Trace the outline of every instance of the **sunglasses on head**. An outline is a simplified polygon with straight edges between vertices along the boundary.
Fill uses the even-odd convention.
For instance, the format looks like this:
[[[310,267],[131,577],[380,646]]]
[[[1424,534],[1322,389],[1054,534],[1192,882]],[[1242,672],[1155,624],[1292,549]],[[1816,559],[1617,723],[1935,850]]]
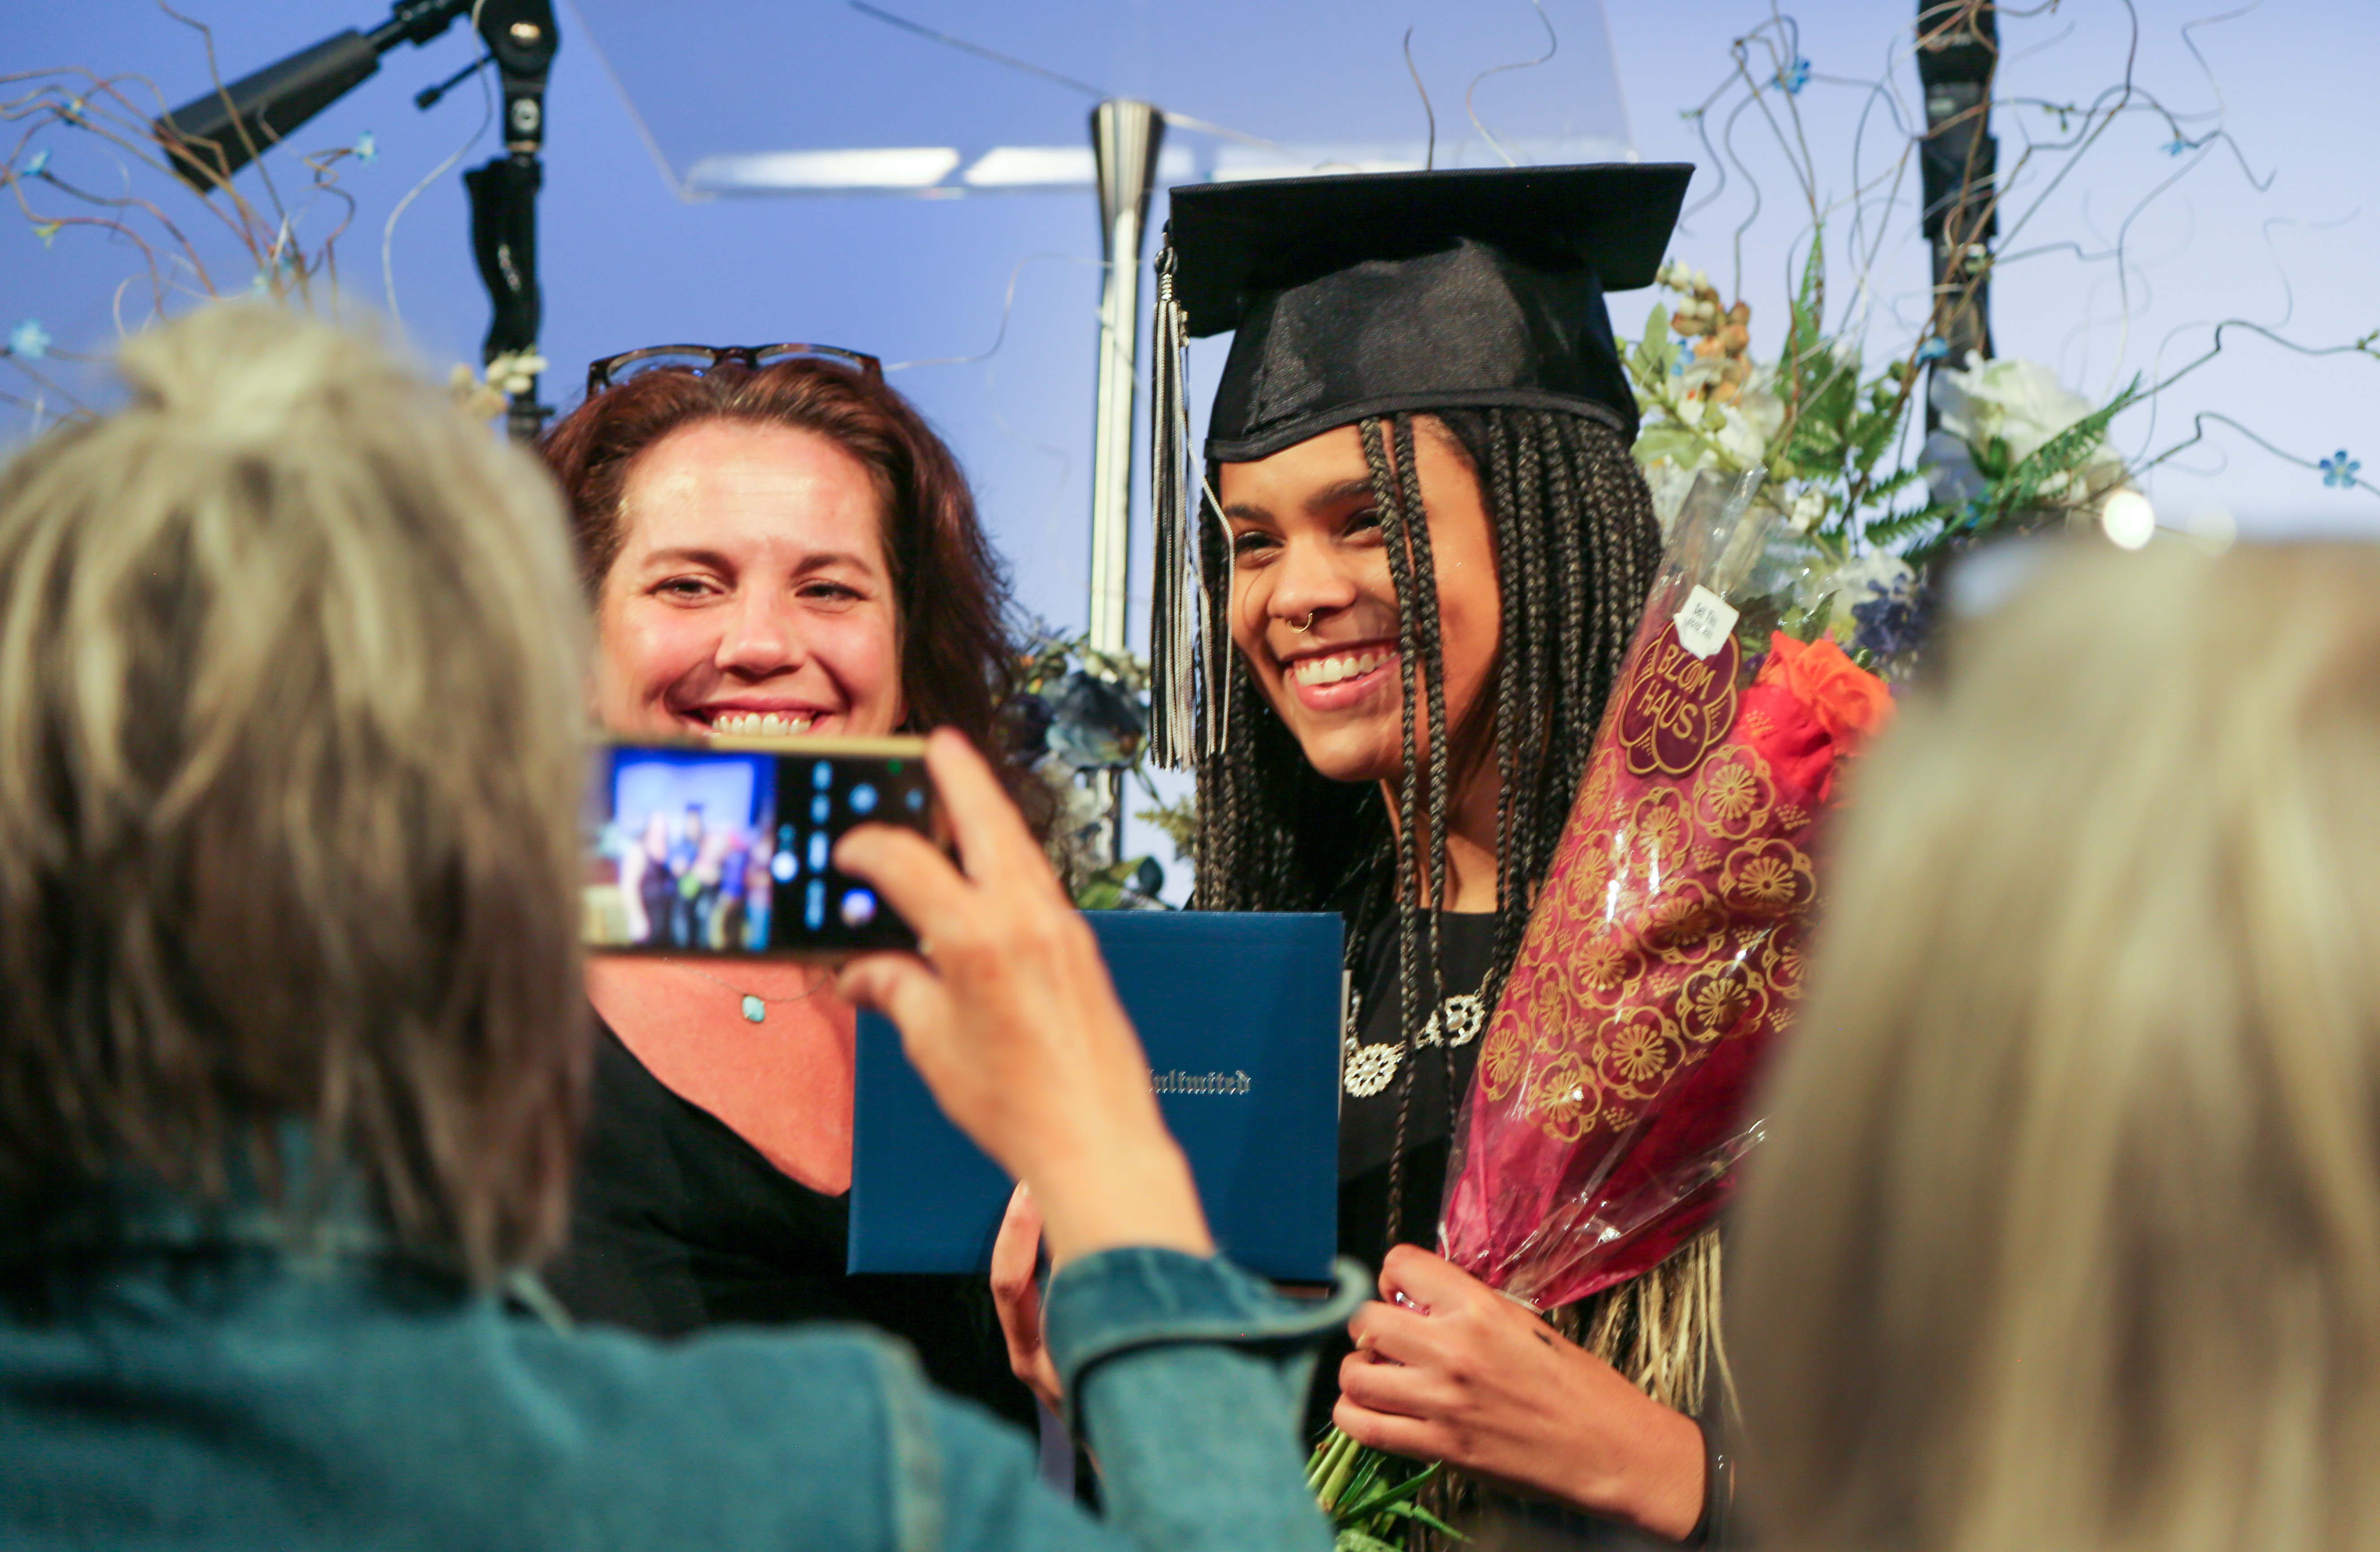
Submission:
[[[597,359],[589,368],[587,394],[590,396],[633,377],[653,370],[684,370],[698,375],[722,364],[735,364],[755,371],[785,361],[802,359],[817,360],[856,371],[871,382],[881,382],[883,369],[876,357],[834,346],[805,344],[782,344],[766,346],[714,346],[693,345],[668,345],[645,347]]]

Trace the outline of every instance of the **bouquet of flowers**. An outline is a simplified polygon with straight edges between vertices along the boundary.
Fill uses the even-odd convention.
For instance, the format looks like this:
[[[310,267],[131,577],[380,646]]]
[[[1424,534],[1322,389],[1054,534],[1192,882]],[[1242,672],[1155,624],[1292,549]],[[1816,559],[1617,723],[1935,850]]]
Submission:
[[[1840,760],[1889,717],[1890,692],[1823,634],[1806,641],[1775,628],[1777,600],[1761,597],[1766,534],[1777,513],[1755,500],[1758,477],[1707,474],[1694,483],[1605,720],[1593,758],[1485,1038],[1476,1077],[1456,1135],[1440,1228],[1442,1255],[1490,1285],[1541,1310],[1569,1303],[1645,1272],[1706,1226],[1727,1194],[1734,1163],[1759,1135],[1746,1101],[1768,1043],[1789,1026],[1802,989],[1802,940],[1819,893],[1811,836],[1830,796]]]
[[[1824,617],[1796,604],[1801,573],[1776,565],[1769,537],[1781,514],[1757,498],[1762,475],[1703,469],[1683,495],[1666,555],[1512,971],[1501,989],[1455,1133],[1439,1228],[1440,1254],[1487,1284],[1544,1311],[1645,1273],[1708,1225],[1732,1186],[1732,1166],[1760,1135],[1750,1090],[1770,1042],[1788,1028],[1802,990],[1803,940],[1820,892],[1812,841],[1842,759],[1890,717],[1890,690],[1824,633]],[[1332,1431],[1314,1454],[1308,1475],[1345,1548],[1374,1552],[1415,1524],[1448,1529],[1415,1500],[1436,1469],[1405,1467]]]
[[[1828,332],[1823,315],[1824,233],[1815,234],[1798,293],[1791,299],[1779,359],[1754,356],[1751,309],[1740,300],[1722,311],[1717,290],[1704,272],[1665,262],[1657,282],[1669,297],[1652,309],[1640,339],[1621,346],[1644,422],[1635,447],[1666,530],[1672,530],[1685,493],[1706,474],[1760,477],[1755,502],[1770,512],[1756,592],[1789,636],[1834,637],[1855,663],[1896,682],[1911,673],[1929,626],[1937,563],[1992,534],[2058,527],[2103,527],[2122,544],[2146,543],[2136,525],[2149,510],[2130,483],[2133,471],[2107,440],[2111,420],[2143,397],[2137,382],[2101,405],[2067,391],[2044,366],[2022,359],[1950,361],[1943,340],[1925,330],[1877,370],[1865,364],[1859,340]],[[1919,408],[1930,400],[1941,424],[1905,457]]]

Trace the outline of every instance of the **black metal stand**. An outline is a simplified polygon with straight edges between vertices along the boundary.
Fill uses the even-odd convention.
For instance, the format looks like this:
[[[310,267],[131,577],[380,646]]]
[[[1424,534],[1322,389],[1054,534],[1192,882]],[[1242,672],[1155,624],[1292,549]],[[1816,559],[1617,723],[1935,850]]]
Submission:
[[[485,0],[479,11],[479,29],[501,74],[506,153],[464,175],[471,206],[473,251],[491,298],[492,317],[483,346],[483,363],[535,357],[541,322],[541,293],[537,271],[536,198],[541,187],[545,87],[558,40],[550,0]],[[513,382],[527,376],[527,387],[509,394],[508,430],[517,441],[534,441],[553,409],[539,401],[536,376],[516,373]]]
[[[1988,311],[1989,245],[1997,234],[1997,141],[1987,131],[1992,86],[1998,56],[1995,11],[1991,0],[1919,0],[1917,67],[1924,90],[1927,133],[1920,147],[1924,232],[1931,248],[1934,287],[1934,329],[1949,348],[1948,363],[1961,366],[1971,352],[1988,359],[1993,353]],[[1930,430],[1937,418],[1929,402],[1926,422]]]
[[[476,15],[476,26],[501,77],[505,154],[464,176],[471,202],[473,249],[494,312],[483,346],[483,363],[534,358],[542,316],[536,264],[536,197],[541,186],[545,87],[559,40],[550,0],[398,0],[389,19],[368,34],[350,29],[162,115],[151,127],[176,173],[204,195],[225,184],[236,172],[378,70],[380,55],[400,43],[423,44],[443,32],[458,16]],[[518,440],[534,440],[552,409],[538,402],[536,376],[514,371],[506,382],[528,383],[509,395],[508,430]],[[425,108],[454,83],[452,79],[416,99]]]

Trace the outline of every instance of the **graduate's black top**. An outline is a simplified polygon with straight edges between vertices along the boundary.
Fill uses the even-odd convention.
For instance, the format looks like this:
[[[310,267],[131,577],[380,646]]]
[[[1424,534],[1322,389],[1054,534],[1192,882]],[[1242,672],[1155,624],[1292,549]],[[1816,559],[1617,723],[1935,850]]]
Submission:
[[[1398,1241],[1436,1250],[1438,1214],[1446,1177],[1451,1130],[1447,1066],[1451,1056],[1456,1103],[1468,1090],[1481,1039],[1475,1037],[1459,1046],[1422,1048],[1400,1059],[1389,1081],[1369,1096],[1352,1092],[1344,1075],[1340,1097],[1339,1250],[1377,1273],[1390,1243],[1387,1233],[1390,1166],[1395,1140],[1400,1089],[1411,1071]],[[1342,1058],[1342,1074],[1361,1073],[1368,1064],[1359,1055],[1365,1047],[1402,1047],[1398,929],[1392,915],[1359,943],[1354,969],[1354,1048]],[[1476,993],[1490,965],[1497,917],[1487,914],[1445,914],[1439,917],[1439,962],[1446,994]],[[1353,1347],[1343,1333],[1322,1352],[1308,1404],[1309,1436],[1329,1425],[1341,1361]],[[1371,1087],[1357,1077],[1354,1087]]]
[[[1481,1041],[1475,1035],[1460,1045],[1424,1047],[1400,1058],[1386,1085],[1368,1096],[1353,1092],[1343,1080],[1341,1098],[1339,1249],[1377,1270],[1386,1252],[1390,1164],[1395,1140],[1400,1092],[1411,1073],[1398,1240],[1435,1250],[1438,1214],[1444,1183],[1450,1137],[1449,1064],[1451,1058],[1454,1103],[1468,1092]],[[1372,930],[1361,946],[1354,976],[1356,1048],[1402,1045],[1397,926],[1393,917]],[[1497,921],[1495,915],[1448,913],[1439,917],[1439,962],[1445,995],[1476,994],[1490,967]],[[1344,1066],[1351,1074],[1368,1067],[1352,1053]],[[1372,1086],[1357,1077],[1354,1087]]]
[[[1376,1271],[1385,1255],[1389,1169],[1398,1106],[1397,1081],[1365,1097],[1347,1092],[1342,1081],[1340,1142],[1340,1249]],[[1400,1241],[1436,1251],[1438,1219],[1449,1159],[1448,1048],[1431,1047],[1400,1060],[1400,1067],[1417,1057],[1407,1119]],[[1482,1501],[1483,1524],[1495,1524],[1513,1546],[1589,1552],[1655,1546],[1615,1522],[1555,1506],[1488,1495]],[[1372,931],[1360,947],[1356,971],[1358,1046],[1401,1042],[1396,924],[1393,919]],[[1497,919],[1492,914],[1447,915],[1439,919],[1444,993],[1475,993],[1490,969]],[[1329,1425],[1341,1362],[1353,1347],[1342,1333],[1323,1353],[1310,1395],[1306,1420],[1310,1440]],[[1467,1094],[1485,1032],[1484,1016],[1477,1035],[1451,1049],[1456,1102]]]
[[[589,1117],[576,1183],[569,1246],[543,1276],[548,1287],[576,1319],[669,1338],[723,1324],[782,1325],[812,1320],[856,1321],[906,1340],[936,1385],[1030,1426],[1032,1399],[1009,1368],[986,1283],[978,1278],[844,1274],[848,1195],[816,1193],[786,1176],[726,1123],[663,1085],[600,1020]]]

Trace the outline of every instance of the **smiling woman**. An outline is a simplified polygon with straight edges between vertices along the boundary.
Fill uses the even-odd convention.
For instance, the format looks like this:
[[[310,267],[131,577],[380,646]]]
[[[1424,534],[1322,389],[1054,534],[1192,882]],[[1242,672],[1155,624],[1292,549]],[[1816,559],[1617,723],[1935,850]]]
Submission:
[[[569,496],[582,577],[605,625],[627,624],[631,634],[604,637],[600,667],[606,691],[658,698],[615,731],[690,733],[695,685],[630,687],[668,666],[648,657],[635,620],[618,607],[627,588],[666,588],[681,595],[712,595],[747,610],[785,601],[813,580],[815,594],[868,571],[898,632],[898,709],[881,728],[851,722],[848,733],[953,725],[988,750],[1010,675],[1002,617],[1007,589],[954,457],[908,403],[852,358],[807,356],[752,370],[731,361],[703,371],[675,366],[643,371],[599,393],[551,430],[542,451]],[[735,658],[735,614],[696,609],[721,624],[705,628],[722,657],[719,683],[767,677]],[[797,569],[834,554],[847,568],[814,576]],[[705,632],[670,637],[690,651]]]
[[[1359,429],[1352,424],[1331,430],[1256,462],[1222,465],[1219,481],[1232,538],[1231,629],[1250,673],[1318,775],[1338,782],[1377,782],[1402,761],[1400,611],[1376,493]],[[1487,730],[1483,695],[1501,651],[1500,606],[1491,519],[1468,455],[1439,420],[1425,417],[1413,447],[1438,576],[1444,699],[1453,723],[1448,752],[1455,770],[1476,770]],[[1462,852],[1460,831],[1449,831],[1451,909],[1492,911],[1496,882],[1492,852],[1475,858]],[[1434,733],[1426,721],[1415,730],[1425,759]]]
[[[1557,845],[1661,548],[1649,494],[1630,454],[1638,409],[1617,355],[1603,293],[1649,285],[1674,223],[1689,168],[1613,165],[1342,176],[1174,189],[1164,272],[1189,333],[1233,333],[1207,430],[1205,464],[1230,543],[1198,548],[1198,587],[1236,649],[1209,661],[1191,708],[1219,732],[1199,753],[1198,906],[1226,910],[1339,910],[1348,924],[1351,1010],[1342,1032],[1340,1248],[1380,1267],[1382,1302],[1367,1308],[1315,1408],[1361,1444],[1448,1465],[1593,1517],[1674,1541],[1708,1529],[1726,1492],[1697,1425],[1713,1342],[1714,1238],[1543,1323],[1431,1254],[1455,1117]],[[1491,1501],[1485,1520],[1523,1512]]]
[[[792,347],[722,351],[668,347],[599,366],[597,393],[551,431],[542,450],[568,493],[582,579],[597,623],[596,706],[610,734],[629,740],[879,734],[953,726],[997,759],[996,720],[1014,661],[1002,628],[1006,592],[954,458],[867,357]],[[1000,1354],[984,1291],[944,1279],[844,1277],[852,1124],[854,1013],[820,971],[783,962],[641,956],[591,961],[588,992],[601,1018],[593,1109],[567,1248],[550,1281],[577,1316],[669,1336],[725,1321],[866,1320],[908,1339],[938,1382],[1017,1417],[1030,1410]],[[646,837],[647,879],[685,921],[689,941],[713,941],[747,870],[735,835],[689,811],[668,833]],[[1043,791],[1026,776],[1009,782],[1031,816]]]
[[[711,419],[680,427],[636,458],[622,490],[622,547],[600,587],[595,607],[605,649],[599,667],[598,704],[607,726],[664,735],[886,733],[906,713],[899,678],[900,620],[888,564],[883,498],[865,465],[824,434],[794,427]]]

